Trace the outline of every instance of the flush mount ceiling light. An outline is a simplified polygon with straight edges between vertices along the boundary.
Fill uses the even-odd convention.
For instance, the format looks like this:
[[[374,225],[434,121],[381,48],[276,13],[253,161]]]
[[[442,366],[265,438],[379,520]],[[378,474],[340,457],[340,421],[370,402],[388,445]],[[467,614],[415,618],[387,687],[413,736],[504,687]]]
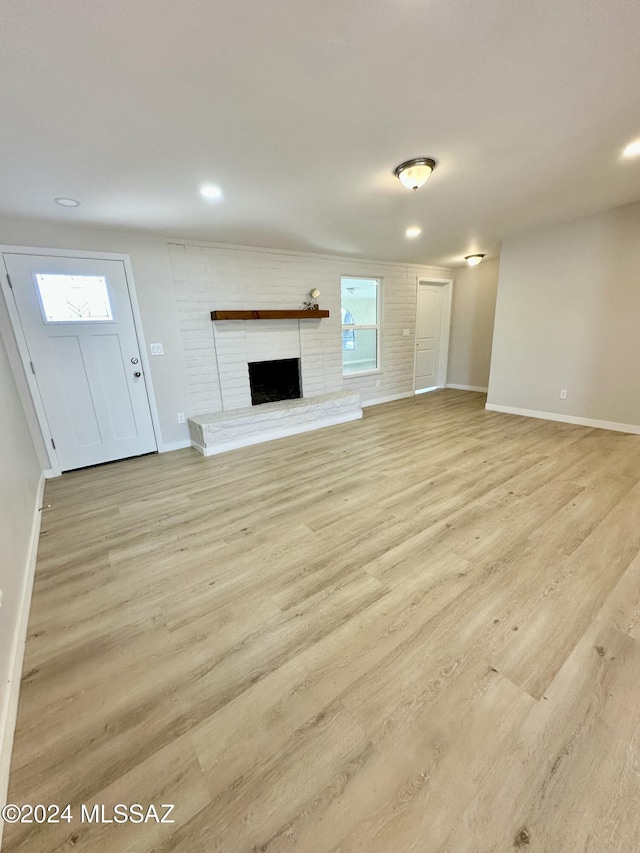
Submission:
[[[219,199],[222,195],[222,190],[218,186],[212,185],[204,185],[200,190],[202,197],[208,200],[214,200]]]
[[[406,228],[405,234],[407,238],[414,238],[418,237],[421,233],[421,228],[416,226],[412,227]]]
[[[477,253],[478,254],[472,254],[464,257],[466,261],[469,266],[476,266],[481,263],[481,262],[486,255]]]
[[[427,181],[436,165],[436,162],[430,158],[423,157],[412,159],[402,163],[393,171],[405,188],[416,190],[423,185]]]
[[[54,198],[54,202],[60,206],[72,208],[73,207],[79,207],[81,203],[74,199],[63,197]]]

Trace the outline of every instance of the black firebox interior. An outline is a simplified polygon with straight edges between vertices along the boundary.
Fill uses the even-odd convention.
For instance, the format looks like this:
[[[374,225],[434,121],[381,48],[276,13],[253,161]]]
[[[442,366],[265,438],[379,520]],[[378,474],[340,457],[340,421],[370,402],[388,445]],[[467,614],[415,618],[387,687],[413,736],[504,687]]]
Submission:
[[[294,358],[250,363],[248,365],[251,391],[252,405],[256,405],[283,400],[301,398],[300,369],[300,359]]]

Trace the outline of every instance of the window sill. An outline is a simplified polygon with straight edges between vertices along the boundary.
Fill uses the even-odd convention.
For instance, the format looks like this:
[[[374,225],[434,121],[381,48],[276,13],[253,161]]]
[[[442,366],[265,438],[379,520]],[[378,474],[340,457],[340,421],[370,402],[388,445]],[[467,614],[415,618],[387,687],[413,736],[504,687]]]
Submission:
[[[343,379],[357,378],[365,376],[375,375],[379,375],[383,372],[381,368],[370,370],[357,371],[346,373],[343,372]]]

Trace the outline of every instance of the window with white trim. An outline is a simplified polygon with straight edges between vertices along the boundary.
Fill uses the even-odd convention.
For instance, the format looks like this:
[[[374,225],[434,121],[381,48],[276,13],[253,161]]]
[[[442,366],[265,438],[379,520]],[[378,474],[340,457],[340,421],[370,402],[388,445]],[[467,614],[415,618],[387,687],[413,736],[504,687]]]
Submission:
[[[346,376],[378,369],[379,365],[380,339],[380,301],[381,281],[378,279],[341,277],[342,337],[343,372]]]

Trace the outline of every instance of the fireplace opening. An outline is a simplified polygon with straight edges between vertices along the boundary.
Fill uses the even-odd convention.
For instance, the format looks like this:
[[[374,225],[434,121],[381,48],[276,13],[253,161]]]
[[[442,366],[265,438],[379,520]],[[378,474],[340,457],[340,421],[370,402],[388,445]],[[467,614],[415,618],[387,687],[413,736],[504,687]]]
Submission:
[[[297,399],[301,397],[300,367],[300,360],[299,358],[248,363],[252,405],[256,405],[288,399]]]

